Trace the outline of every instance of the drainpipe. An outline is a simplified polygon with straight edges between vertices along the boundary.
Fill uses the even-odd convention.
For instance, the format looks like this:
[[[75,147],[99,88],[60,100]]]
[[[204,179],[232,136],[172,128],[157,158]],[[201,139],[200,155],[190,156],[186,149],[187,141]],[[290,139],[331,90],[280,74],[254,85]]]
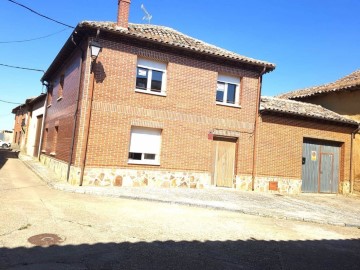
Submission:
[[[40,160],[43,143],[43,136],[45,124],[45,122],[47,111],[47,106],[49,90],[50,85],[49,84],[47,81],[43,81],[42,84],[46,87],[47,91],[47,95],[46,96],[44,106],[44,111],[42,123],[40,138],[38,153],[38,154],[37,158],[39,162]]]
[[[77,118],[79,105],[79,101],[81,89],[83,78],[83,74],[85,73],[84,64],[85,53],[80,44],[76,44],[72,36],[72,42],[81,50],[80,69],[79,89],[78,89],[76,101],[76,107],[74,113],[74,123],[72,131],[72,138],[70,152],[68,164],[67,173],[67,183],[69,180],[70,172],[73,155],[75,142],[75,137],[77,125]]]
[[[353,142],[356,135],[360,130],[360,126],[359,124],[358,128],[351,133],[351,140],[350,157],[350,193],[353,193],[354,183],[353,165],[353,146],[354,142]]]
[[[93,99],[94,87],[95,81],[93,67],[94,62],[92,62],[91,65],[91,70],[90,77],[91,75],[90,82],[90,87],[89,94],[87,102],[89,103],[87,109],[85,123],[85,139],[84,137],[85,145],[84,152],[82,156],[81,163],[80,182],[79,186],[82,186],[83,182],[84,172],[86,163],[86,159],[88,146],[89,137],[92,108]]]
[[[257,99],[256,110],[256,114],[254,126],[253,137],[254,135],[253,146],[253,157],[252,176],[252,191],[254,191],[255,185],[256,170],[257,152],[257,139],[258,127],[259,117],[260,119],[259,111],[261,99],[262,79],[263,74],[266,72],[266,66],[264,66],[263,69],[259,75],[258,84],[258,89],[257,94],[258,92]]]

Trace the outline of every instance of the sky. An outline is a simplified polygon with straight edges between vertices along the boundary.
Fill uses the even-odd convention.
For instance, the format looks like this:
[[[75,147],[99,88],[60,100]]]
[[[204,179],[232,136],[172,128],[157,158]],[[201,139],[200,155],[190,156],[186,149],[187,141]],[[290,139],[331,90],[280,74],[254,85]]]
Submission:
[[[132,0],[129,21],[135,23],[148,23],[142,19],[144,14],[140,7],[143,3],[152,17],[151,24],[167,26],[193,37],[242,55],[276,64],[276,69],[264,76],[262,94],[271,96],[297,89],[318,85],[334,81],[360,68],[360,0],[352,0],[230,0]],[[36,15],[8,0],[0,0],[0,64],[46,70],[70,35],[72,30]],[[40,13],[69,25],[75,26],[82,20],[109,21],[116,21],[118,0],[65,0],[59,1],[37,0],[15,0]],[[37,96],[44,90],[40,81],[42,72],[28,71],[0,66],[0,129],[13,130],[14,116],[10,111],[18,105],[2,102],[24,103],[26,98]],[[32,39],[48,35],[52,36],[29,42],[6,43],[5,42]]]

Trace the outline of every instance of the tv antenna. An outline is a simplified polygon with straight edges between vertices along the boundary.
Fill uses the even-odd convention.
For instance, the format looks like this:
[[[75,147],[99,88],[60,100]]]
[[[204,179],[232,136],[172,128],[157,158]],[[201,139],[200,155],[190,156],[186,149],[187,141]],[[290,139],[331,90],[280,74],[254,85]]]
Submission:
[[[143,20],[147,20],[148,22],[149,25],[152,18],[152,15],[148,14],[150,13],[148,12],[143,4],[141,4],[141,8],[144,12],[145,14],[143,18]]]

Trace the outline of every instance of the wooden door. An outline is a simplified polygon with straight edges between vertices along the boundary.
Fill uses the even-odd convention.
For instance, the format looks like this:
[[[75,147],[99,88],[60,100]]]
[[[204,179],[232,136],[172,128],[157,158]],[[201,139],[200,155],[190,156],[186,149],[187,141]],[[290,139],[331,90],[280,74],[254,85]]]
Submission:
[[[235,164],[236,142],[234,139],[214,139],[215,151],[214,177],[215,185],[221,187],[233,187],[233,182],[235,171]]]
[[[338,189],[340,164],[340,147],[339,143],[307,139],[303,144],[302,169],[302,192],[325,193],[337,193]]]

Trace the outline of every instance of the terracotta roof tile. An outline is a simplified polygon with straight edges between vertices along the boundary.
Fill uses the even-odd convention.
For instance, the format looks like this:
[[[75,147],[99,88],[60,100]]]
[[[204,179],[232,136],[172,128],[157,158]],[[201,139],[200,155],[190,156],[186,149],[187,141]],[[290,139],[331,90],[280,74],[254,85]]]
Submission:
[[[273,97],[269,97],[263,96],[261,98],[260,111],[272,111],[282,113],[302,116],[306,117],[319,119],[337,122],[343,123],[347,123],[356,125],[360,124],[355,121],[342,116],[334,112],[324,108],[322,106],[296,101],[279,98]]]
[[[184,48],[199,52],[237,60],[247,63],[265,66],[272,71],[275,68],[275,64],[243,56],[238,54],[218,47],[186,35],[169,27],[145,24],[135,24],[129,23],[129,28],[124,28],[116,25],[116,23],[112,22],[83,21],[77,27],[83,27],[85,26],[104,29],[121,34],[127,35],[150,40],[161,43],[170,45],[175,47]]]
[[[337,92],[351,89],[357,87],[360,89],[360,69],[334,82],[318,86],[303,89],[297,90],[282,94],[278,96],[279,98],[294,99],[298,99],[305,98],[311,96],[318,95],[330,92]]]

